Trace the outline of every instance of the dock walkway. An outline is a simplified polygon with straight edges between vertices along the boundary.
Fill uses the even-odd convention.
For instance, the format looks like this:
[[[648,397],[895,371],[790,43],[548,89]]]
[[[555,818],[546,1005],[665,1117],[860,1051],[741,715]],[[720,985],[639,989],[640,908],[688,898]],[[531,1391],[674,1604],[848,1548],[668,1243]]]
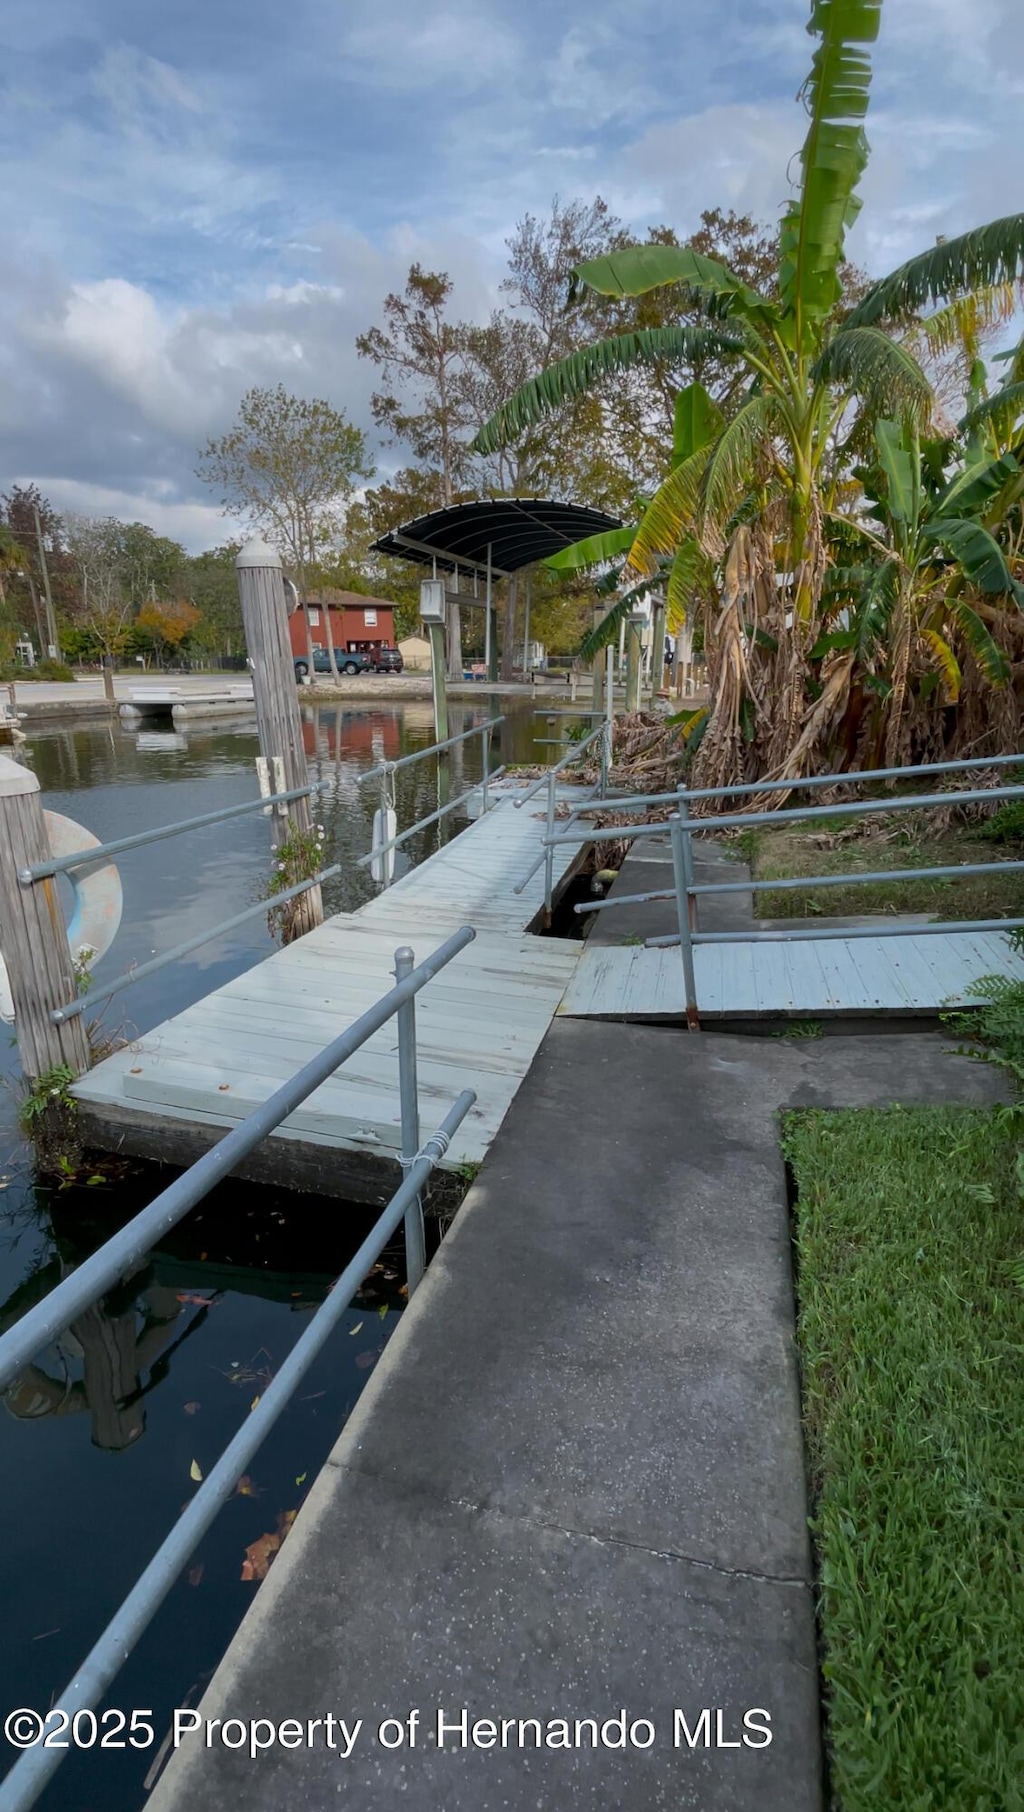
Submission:
[[[475,1088],[478,1099],[447,1154],[449,1166],[479,1162],[485,1154],[557,1009],[580,952],[578,943],[536,936],[527,929],[544,904],[542,871],[517,895],[513,891],[540,852],[544,811],[535,801],[517,811],[512,787],[497,791],[498,805],[356,913],[339,915],[99,1063],[75,1085],[90,1137],[147,1155],[192,1158],[194,1128],[225,1129],[244,1117],[393,985],[394,951],[406,944],[422,959],[463,923],[474,926],[477,940],[424,991],[417,1003],[420,1124],[433,1128],[465,1087]],[[291,1141],[309,1146],[397,1159],[401,1146],[397,1073],[397,1030],[392,1021],[282,1125],[266,1149]],[[576,852],[567,851],[556,864],[557,883]],[[159,1148],[145,1141],[154,1128],[163,1138]]]
[[[209,1687],[200,1711],[208,1719],[363,1719],[351,1756],[320,1745],[249,1753],[187,1737],[148,1801],[148,1812],[282,1812],[291,1807],[422,1812],[605,1812],[820,1812],[818,1676],[795,1353],[787,1200],[777,1116],[780,1106],[1005,1099],[1005,1079],[990,1067],[947,1054],[940,1035],[838,1037],[803,1043],[556,1020],[468,1196]],[[452,1728],[467,1720],[651,1720],[653,1742],[535,1747],[529,1728],[504,1742],[436,1743],[438,1709]],[[404,1719],[420,1712],[418,1743],[388,1750],[377,1734],[383,1718]],[[758,1718],[742,1720],[759,1709],[771,1714],[772,1744],[756,1747]]]

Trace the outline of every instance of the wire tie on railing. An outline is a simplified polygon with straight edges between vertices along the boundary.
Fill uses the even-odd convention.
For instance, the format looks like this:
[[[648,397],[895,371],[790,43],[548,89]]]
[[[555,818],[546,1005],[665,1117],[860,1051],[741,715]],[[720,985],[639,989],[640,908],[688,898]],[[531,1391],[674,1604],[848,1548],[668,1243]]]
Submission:
[[[410,1165],[427,1158],[433,1165],[439,1163],[445,1155],[451,1142],[451,1135],[442,1128],[430,1136],[413,1159],[408,1161]],[[405,1168],[405,1160],[402,1167]]]

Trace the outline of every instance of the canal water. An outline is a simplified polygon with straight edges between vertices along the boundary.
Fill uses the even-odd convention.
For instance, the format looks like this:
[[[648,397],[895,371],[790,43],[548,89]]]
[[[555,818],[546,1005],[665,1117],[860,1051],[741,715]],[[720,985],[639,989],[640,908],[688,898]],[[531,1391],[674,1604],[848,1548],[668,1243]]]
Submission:
[[[85,1315],[3,1394],[0,1435],[3,1514],[0,1718],[19,1706],[47,1711],[302,1331],[373,1219],[363,1208],[229,1182],[167,1238],[138,1276]],[[107,1705],[144,1712],[156,1735],[153,1747],[70,1755],[38,1803],[48,1812],[138,1812],[174,1707],[195,1703],[251,1601],[270,1554],[305,1496],[398,1320],[404,1298],[401,1247],[386,1254],[353,1305],[113,1686]],[[106,723],[32,735],[21,753],[39,777],[46,805],[78,820],[103,841],[254,798],[255,728],[247,723],[170,733],[129,731]],[[12,1032],[0,1029],[0,1331],[170,1180],[152,1168],[126,1163],[64,1188],[37,1180],[16,1122],[21,1083]],[[263,897],[269,869],[269,827],[260,813],[127,852],[119,861],[125,902],[123,930],[94,973],[97,986]],[[376,891],[356,859],[368,849],[377,788],[358,779],[374,763],[429,746],[434,739],[429,705],[307,707],[303,725],[311,776],[322,787],[316,817],[327,829],[325,863],[341,862],[342,875],[325,887],[326,911],[352,910]],[[104,1032],[122,1039],[147,1030],[270,954],[274,942],[261,915],[97,1008]],[[445,775],[430,758],[395,776],[400,829],[471,786],[480,777],[481,743],[475,739],[451,752]],[[484,697],[450,709],[452,735],[506,709],[506,722],[494,735],[493,764],[544,759],[532,738],[554,733],[530,707]],[[404,847],[415,863],[465,826],[455,812]],[[0,1739],[0,1777],[16,1757]]]

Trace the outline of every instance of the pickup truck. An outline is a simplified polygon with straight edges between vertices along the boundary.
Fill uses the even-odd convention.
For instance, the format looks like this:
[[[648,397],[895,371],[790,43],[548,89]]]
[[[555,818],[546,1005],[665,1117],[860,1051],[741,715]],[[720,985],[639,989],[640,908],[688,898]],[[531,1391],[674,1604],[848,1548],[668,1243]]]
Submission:
[[[334,649],[335,661],[339,674],[353,675],[372,671],[372,663],[365,653]],[[313,669],[315,673],[331,673],[328,650],[316,647],[313,652]],[[296,679],[301,681],[309,672],[308,656],[299,656],[294,659],[294,668]]]

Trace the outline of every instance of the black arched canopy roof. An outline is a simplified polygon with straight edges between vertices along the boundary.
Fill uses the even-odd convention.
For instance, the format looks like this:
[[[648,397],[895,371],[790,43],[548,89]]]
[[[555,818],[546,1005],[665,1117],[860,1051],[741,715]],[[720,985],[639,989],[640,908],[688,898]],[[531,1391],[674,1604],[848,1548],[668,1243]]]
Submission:
[[[435,558],[439,567],[453,569],[456,564],[484,570],[489,561],[494,574],[511,573],[546,558],[586,536],[621,527],[621,520],[602,511],[566,502],[526,498],[486,500],[453,505],[428,514],[385,534],[373,545],[378,552],[430,565]]]

